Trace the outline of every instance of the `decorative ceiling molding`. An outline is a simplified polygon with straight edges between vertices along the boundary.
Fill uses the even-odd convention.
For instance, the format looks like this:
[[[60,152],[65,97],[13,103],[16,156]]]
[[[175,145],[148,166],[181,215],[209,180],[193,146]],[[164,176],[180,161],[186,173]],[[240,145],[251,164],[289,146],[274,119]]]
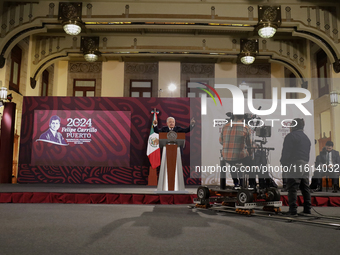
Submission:
[[[155,73],[153,74],[158,73],[158,63],[139,63],[129,62],[125,62],[125,72],[128,74],[132,73],[137,74],[143,74],[148,73],[150,74]]]
[[[214,75],[214,65],[210,64],[185,63],[182,63],[181,65],[182,73],[189,74],[199,74]]]
[[[220,54],[227,54],[223,57],[237,54],[239,45],[231,42],[242,38],[254,39],[254,28],[257,22],[256,4],[249,5],[249,1],[242,1],[234,4],[230,2],[214,2],[213,6],[206,3],[196,3],[200,7],[193,6],[192,2],[181,2],[181,10],[179,14],[173,7],[173,3],[162,1],[149,2],[145,1],[132,2],[127,5],[123,5],[119,2],[99,0],[84,5],[82,19],[86,24],[86,36],[101,36],[100,49],[104,47],[108,54],[121,54],[135,48],[134,57],[149,54],[162,56],[175,53],[181,54],[188,52],[187,58],[196,58],[195,54],[211,54],[210,58],[220,58]],[[340,42],[338,37],[339,21],[335,14],[340,12],[340,3],[336,1],[323,2],[322,7],[318,6],[321,1],[303,1],[294,0],[288,5],[282,5],[281,14],[283,18],[281,28],[277,30],[277,35],[288,40],[293,40],[297,38],[306,38],[324,49],[336,68],[340,55]],[[11,49],[19,41],[30,35],[38,35],[47,37],[60,36],[65,36],[57,14],[59,2],[40,1],[8,6],[11,1],[6,1],[0,17],[0,68],[2,68]],[[60,54],[64,48],[66,54],[70,54],[67,48],[72,47],[74,53],[79,49],[79,40],[73,42],[66,47],[60,46],[59,51],[55,51],[54,46],[50,49],[50,41],[46,41],[35,54],[39,54],[38,59],[34,55],[35,64],[39,65],[49,60],[51,55]],[[273,46],[277,38],[261,43],[259,55],[275,54],[281,50],[280,55],[284,56],[285,48],[277,49]],[[285,56],[288,60],[293,59],[297,65],[304,66],[308,59],[297,50],[289,51],[289,55]],[[165,43],[144,43],[151,38],[155,42],[164,40],[169,42],[175,38],[177,42]],[[138,45],[134,45],[133,39],[138,38]],[[197,42],[186,40],[197,37]],[[202,47],[202,39],[207,41]],[[74,55],[67,55],[72,59]],[[32,46],[35,52],[36,45]],[[107,38],[104,43],[102,38]],[[146,14],[145,10],[150,10]]]
[[[255,75],[258,76],[270,76],[271,72],[271,68],[270,64],[254,64],[250,65],[238,64],[237,67],[237,73],[238,77],[248,77],[250,76],[255,77]]]
[[[102,70],[102,63],[100,62],[90,62],[92,63],[86,62],[69,62],[69,72],[72,73],[100,73]]]

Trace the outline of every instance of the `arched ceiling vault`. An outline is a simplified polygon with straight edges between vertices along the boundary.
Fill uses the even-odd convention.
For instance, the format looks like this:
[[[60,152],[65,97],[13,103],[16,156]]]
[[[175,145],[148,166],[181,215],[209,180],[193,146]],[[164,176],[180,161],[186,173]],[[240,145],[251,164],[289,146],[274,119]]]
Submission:
[[[22,39],[31,36],[32,47],[31,58],[32,62],[30,76],[33,83],[43,70],[53,63],[63,59],[71,60],[82,58],[80,47],[81,37],[94,36],[99,37],[99,49],[102,61],[113,59],[125,60],[131,58],[177,59],[190,58],[196,58],[219,62],[235,60],[240,52],[240,39],[258,39],[259,51],[257,55],[266,58],[271,62],[277,62],[289,68],[303,82],[308,75],[307,64],[310,60],[309,53],[307,47],[309,41],[313,42],[325,51],[333,65],[335,73],[340,71],[340,47],[338,35],[339,23],[338,16],[340,4],[336,1],[323,2],[318,5],[316,1],[292,1],[280,5],[282,22],[274,37],[269,39],[263,39],[258,36],[256,28],[258,24],[258,6],[263,1],[245,1],[231,2],[213,2],[181,1],[169,3],[165,1],[146,2],[142,1],[135,2],[103,1],[82,2],[81,11],[81,19],[84,24],[82,34],[75,36],[66,35],[63,31],[61,23],[58,19],[58,12],[59,2],[44,1],[34,2],[17,2],[5,1],[0,19],[2,21],[0,33],[0,68],[2,68],[12,48]]]

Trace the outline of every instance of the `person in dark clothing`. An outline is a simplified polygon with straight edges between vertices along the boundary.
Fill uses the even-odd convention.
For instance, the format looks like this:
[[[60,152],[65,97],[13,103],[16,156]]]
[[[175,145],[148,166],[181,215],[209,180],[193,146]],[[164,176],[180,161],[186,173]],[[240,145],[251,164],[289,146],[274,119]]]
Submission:
[[[328,176],[333,179],[333,192],[336,193],[339,189],[339,175],[333,171],[331,171],[331,168],[340,164],[340,157],[339,152],[333,149],[333,145],[334,145],[332,141],[327,141],[325,146],[321,151],[319,156],[317,156],[315,166],[316,166],[314,175],[317,180],[317,187],[316,191],[322,191],[322,177],[324,176]],[[328,172],[323,172],[323,168],[322,165],[326,165],[328,169],[327,168]]]
[[[180,126],[175,126],[175,119],[172,117],[168,117],[167,120],[167,126],[165,126],[160,129],[157,127],[158,123],[155,119],[153,123],[154,127],[154,131],[155,133],[164,132],[168,132],[172,130],[173,131],[177,133],[186,133],[190,132],[195,125],[195,121],[193,117],[192,121],[191,119],[190,126],[186,128],[178,127]]]
[[[304,120],[300,118],[295,118],[294,121],[296,125],[293,127],[291,127],[291,132],[285,137],[283,145],[281,158],[280,161],[283,166],[292,170],[288,173],[287,182],[288,198],[289,206],[289,210],[286,214],[293,215],[297,215],[297,191],[299,187],[303,195],[304,203],[304,208],[303,213],[307,214],[311,214],[311,198],[309,186],[309,172],[305,170],[304,166],[309,163],[309,157],[310,153],[311,143],[307,135],[303,131],[304,125]]]
[[[190,126],[186,128],[183,128],[175,125],[176,122],[174,117],[168,117],[166,121],[166,126],[165,126],[160,129],[157,126],[158,123],[157,120],[154,120],[153,125],[153,131],[154,129],[155,133],[164,132],[174,131],[177,133],[187,133],[191,131],[194,127],[195,125],[195,121],[193,117],[190,122]]]
[[[157,125],[158,125],[158,121],[156,120],[154,120],[153,124],[153,128],[155,133],[164,132],[168,133],[169,131],[173,131],[177,133],[187,133],[191,131],[194,127],[195,125],[195,121],[193,117],[190,122],[190,126],[186,128],[184,128],[175,125],[175,118],[173,117],[168,117],[167,120],[167,126],[163,126],[163,127],[159,129]],[[180,150],[181,156],[183,156],[183,148],[181,145]],[[162,153],[161,154],[162,156]]]

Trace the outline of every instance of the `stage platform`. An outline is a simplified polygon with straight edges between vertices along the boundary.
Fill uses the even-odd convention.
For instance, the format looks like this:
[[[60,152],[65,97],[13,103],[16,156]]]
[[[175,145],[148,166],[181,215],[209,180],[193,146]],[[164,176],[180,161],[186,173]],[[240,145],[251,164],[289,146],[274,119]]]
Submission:
[[[155,186],[133,185],[80,184],[0,184],[0,203],[68,203],[91,204],[193,204],[193,199],[197,197],[196,193],[198,186],[194,185],[187,185],[184,192],[168,192],[158,193]],[[324,190],[323,192],[316,192],[312,193],[312,206],[340,206],[340,192],[336,193],[332,193],[329,189],[328,193]],[[281,192],[281,199],[284,206],[288,205],[288,201],[287,192]],[[302,206],[303,200],[300,192],[298,192],[298,204]]]

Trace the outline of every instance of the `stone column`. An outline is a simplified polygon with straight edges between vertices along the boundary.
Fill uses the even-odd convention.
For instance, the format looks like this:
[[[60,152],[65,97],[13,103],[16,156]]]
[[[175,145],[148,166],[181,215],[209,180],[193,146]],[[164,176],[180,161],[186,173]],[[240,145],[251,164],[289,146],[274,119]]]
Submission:
[[[334,149],[340,151],[340,104],[339,104],[335,107],[331,107],[331,116],[332,124],[331,122],[332,134],[332,140],[334,143]],[[332,80],[331,91],[335,90],[336,91],[339,93],[340,93],[340,73],[335,73],[333,70],[332,76]]]
[[[13,155],[14,137],[15,121],[16,103],[9,102],[4,104],[4,109],[2,118],[1,123],[0,158],[0,183],[12,183],[12,177]]]
[[[55,64],[54,75],[55,81],[54,79],[53,90],[53,96],[67,96],[67,92],[68,72],[68,61],[60,61],[56,63]]]
[[[181,81],[180,83],[181,66],[180,62],[174,62],[160,61],[159,64],[158,87],[159,91],[161,89],[158,93],[159,98],[160,97],[180,97],[180,87]],[[174,84],[176,86],[176,90],[172,92],[168,91],[168,87],[170,84]]]
[[[123,97],[124,95],[124,62],[114,61],[108,61],[102,63],[102,83],[101,96],[106,97]]]

